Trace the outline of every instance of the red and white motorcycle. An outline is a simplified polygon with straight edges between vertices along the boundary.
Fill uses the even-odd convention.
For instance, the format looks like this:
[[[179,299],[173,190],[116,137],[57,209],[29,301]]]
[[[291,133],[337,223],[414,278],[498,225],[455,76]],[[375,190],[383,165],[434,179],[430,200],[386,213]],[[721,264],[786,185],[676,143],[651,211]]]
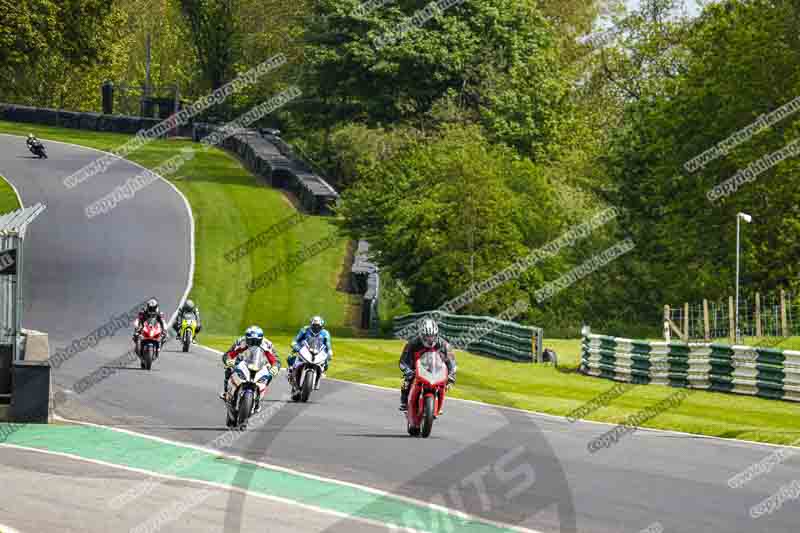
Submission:
[[[239,356],[229,379],[227,388],[228,392],[227,401],[227,426],[245,428],[250,417],[256,412],[264,395],[273,375],[277,373],[269,363],[264,349],[259,346],[251,346]]]
[[[441,354],[435,348],[422,353],[417,360],[415,376],[410,388],[408,400],[408,407],[406,413],[408,434],[414,436],[429,437],[435,418],[440,414],[447,388],[449,372]]]
[[[162,344],[163,331],[159,322],[155,316],[144,321],[136,341],[136,352],[140,359],[140,364],[142,369],[150,370],[153,362],[158,358]]]

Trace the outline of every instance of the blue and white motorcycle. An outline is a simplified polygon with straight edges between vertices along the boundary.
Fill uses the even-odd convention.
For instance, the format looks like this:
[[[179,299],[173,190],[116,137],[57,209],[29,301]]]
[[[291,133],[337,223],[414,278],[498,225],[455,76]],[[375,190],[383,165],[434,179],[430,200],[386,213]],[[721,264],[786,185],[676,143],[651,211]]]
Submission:
[[[316,336],[302,342],[297,351],[297,357],[292,368],[287,370],[287,378],[292,388],[292,401],[308,402],[313,390],[318,390],[324,369],[325,363],[328,357],[325,345],[321,337]]]

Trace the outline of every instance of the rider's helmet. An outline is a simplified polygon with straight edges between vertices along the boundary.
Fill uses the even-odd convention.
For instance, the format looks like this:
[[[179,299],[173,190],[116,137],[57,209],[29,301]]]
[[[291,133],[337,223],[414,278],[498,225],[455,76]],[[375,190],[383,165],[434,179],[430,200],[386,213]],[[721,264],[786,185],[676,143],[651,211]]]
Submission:
[[[158,303],[156,299],[152,298],[146,304],[145,309],[145,313],[146,317],[150,318],[156,316],[159,311],[159,307]]]
[[[248,347],[256,346],[260,346],[263,340],[264,336],[263,330],[260,327],[253,325],[246,330],[245,335],[245,342]]]
[[[420,325],[419,330],[419,336],[425,346],[429,348],[433,347],[437,343],[439,330],[435,321],[430,318],[425,318]]]
[[[195,311],[195,306],[194,302],[190,299],[187,299],[184,304],[183,306],[183,310],[184,312],[188,312],[190,313]]]
[[[322,330],[324,326],[324,320],[319,316],[314,316],[310,322],[310,329],[314,335],[318,335]]]
[[[27,138],[29,139],[27,140],[32,140],[36,137],[32,134],[34,133],[29,133]]]

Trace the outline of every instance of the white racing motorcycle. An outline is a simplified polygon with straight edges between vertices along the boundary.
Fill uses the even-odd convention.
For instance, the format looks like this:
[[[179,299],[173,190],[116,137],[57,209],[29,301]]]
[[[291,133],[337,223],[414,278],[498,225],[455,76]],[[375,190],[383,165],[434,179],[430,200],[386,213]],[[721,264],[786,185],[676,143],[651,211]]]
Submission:
[[[324,364],[327,359],[327,353],[321,337],[317,336],[302,342],[294,366],[287,373],[287,377],[292,389],[292,401],[307,402],[311,395],[312,390],[318,390],[322,376]]]
[[[259,346],[251,346],[243,353],[234,367],[228,382],[227,417],[227,426],[245,428],[249,419],[255,412],[272,374],[272,367],[269,363],[263,348]]]

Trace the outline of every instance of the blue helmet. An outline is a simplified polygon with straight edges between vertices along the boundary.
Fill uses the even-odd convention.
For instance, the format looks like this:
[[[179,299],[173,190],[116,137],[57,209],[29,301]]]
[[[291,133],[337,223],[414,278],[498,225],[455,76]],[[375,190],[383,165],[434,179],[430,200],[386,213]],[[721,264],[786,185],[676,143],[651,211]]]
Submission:
[[[259,327],[254,325],[246,329],[245,335],[245,339],[247,346],[260,346],[263,340],[264,336],[263,330]]]

